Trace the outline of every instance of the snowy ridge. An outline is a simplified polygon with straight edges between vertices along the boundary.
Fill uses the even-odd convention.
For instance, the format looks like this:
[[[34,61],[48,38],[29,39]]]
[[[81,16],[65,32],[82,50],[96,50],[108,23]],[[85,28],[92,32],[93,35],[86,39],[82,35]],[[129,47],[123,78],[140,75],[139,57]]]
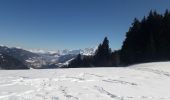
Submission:
[[[52,51],[48,51],[39,49],[35,49],[29,50],[27,50],[34,53],[43,54],[52,54],[65,55],[74,54],[78,55],[76,54],[89,55],[93,55],[96,49],[94,48],[86,48],[84,49],[72,50],[68,49],[60,50]]]
[[[31,70],[13,70],[9,71],[5,70],[0,70],[0,100],[170,100],[169,90],[170,90],[169,83],[170,85],[170,62],[157,62],[155,63],[148,63],[135,65],[127,67],[114,68],[86,68],[68,69],[46,70],[48,69],[38,70],[33,69]]]

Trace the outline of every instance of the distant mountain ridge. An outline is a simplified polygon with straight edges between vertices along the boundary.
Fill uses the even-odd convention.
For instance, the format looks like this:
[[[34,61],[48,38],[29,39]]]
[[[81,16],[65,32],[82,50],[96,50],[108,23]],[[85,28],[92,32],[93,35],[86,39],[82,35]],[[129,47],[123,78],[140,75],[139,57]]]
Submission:
[[[95,51],[95,49],[91,48],[82,49],[76,50],[69,50],[69,49],[53,51],[38,50],[26,50],[21,48],[15,47],[11,47],[3,46],[4,45],[0,46],[0,54],[6,55],[7,57],[5,58],[10,58],[10,60],[16,61],[18,62],[17,65],[20,61],[21,65],[28,67],[26,68],[57,68],[67,63],[72,59],[74,59],[78,54],[87,55],[93,55]],[[13,64],[13,69],[18,69],[18,65],[14,66],[16,64]],[[1,63],[0,63],[0,67],[6,65]],[[3,62],[2,58],[1,60],[0,58],[0,62]],[[10,66],[10,63],[7,65]]]
[[[87,48],[83,49],[74,50],[66,49],[62,50],[50,51],[39,49],[37,49],[27,50],[33,53],[42,54],[54,54],[63,55],[76,54],[89,55],[93,55],[96,49],[94,48]]]
[[[37,49],[33,50],[27,50],[33,53],[35,53],[41,56],[47,60],[49,62],[51,62],[51,64],[54,64],[58,66],[62,66],[66,64],[68,64],[68,62],[72,59],[74,59],[78,54],[85,55],[89,55],[87,56],[92,55],[94,54],[96,49],[94,48],[87,48],[83,49],[73,50],[66,49],[62,50],[50,51],[40,50],[42,49],[35,50]]]

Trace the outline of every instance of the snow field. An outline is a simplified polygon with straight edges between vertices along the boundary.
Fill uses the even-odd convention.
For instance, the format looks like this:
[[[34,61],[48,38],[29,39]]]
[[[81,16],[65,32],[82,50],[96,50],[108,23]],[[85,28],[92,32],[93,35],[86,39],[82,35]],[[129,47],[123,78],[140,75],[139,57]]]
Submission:
[[[66,69],[51,69],[33,70],[35,69],[29,70],[0,70],[0,100],[170,100],[170,62],[159,62],[155,63],[150,63],[135,65],[126,68],[122,67],[118,68],[88,68]]]

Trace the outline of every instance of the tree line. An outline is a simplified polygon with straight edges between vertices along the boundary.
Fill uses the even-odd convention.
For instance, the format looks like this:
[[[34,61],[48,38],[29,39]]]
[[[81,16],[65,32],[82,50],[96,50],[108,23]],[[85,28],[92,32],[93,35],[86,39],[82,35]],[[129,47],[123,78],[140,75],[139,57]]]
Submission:
[[[99,67],[103,66],[110,67],[115,66],[120,66],[124,65],[124,66],[132,64],[147,62],[159,61],[163,61],[170,60],[170,11],[166,10],[164,14],[160,14],[155,11],[150,11],[149,15],[148,16],[144,16],[142,20],[135,18],[131,26],[126,34],[126,37],[120,50],[117,50],[112,52],[111,48],[109,46],[109,41],[107,37],[105,37],[104,41],[99,45],[94,55],[90,56],[84,56],[79,54],[75,59],[71,61],[69,65],[65,67]]]
[[[105,66],[110,67],[116,64],[116,58],[115,60],[113,59],[117,57],[115,57],[117,53],[118,52],[112,52],[111,48],[109,46],[109,41],[107,37],[106,36],[103,42],[104,43],[99,44],[98,49],[96,50],[94,55],[90,56],[86,56],[79,54],[75,59],[70,62],[68,66],[65,66],[70,68],[85,67],[98,67]]]

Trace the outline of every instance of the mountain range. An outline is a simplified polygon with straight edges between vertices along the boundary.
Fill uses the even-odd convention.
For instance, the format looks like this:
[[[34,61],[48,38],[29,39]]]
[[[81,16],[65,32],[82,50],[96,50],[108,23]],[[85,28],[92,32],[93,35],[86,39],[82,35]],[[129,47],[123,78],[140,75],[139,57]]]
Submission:
[[[87,55],[93,55],[95,51],[95,49],[93,48],[88,48],[76,50],[71,50],[67,49],[63,50],[50,51],[40,50],[26,50],[21,48],[13,47],[12,48],[5,46],[0,46],[0,56],[1,54],[0,61],[0,68],[3,69],[23,69],[34,68],[38,69],[47,68],[57,68],[69,63],[69,61],[70,61],[75,58],[78,54]],[[7,67],[12,66],[9,68]],[[4,62],[5,61],[7,62]]]

